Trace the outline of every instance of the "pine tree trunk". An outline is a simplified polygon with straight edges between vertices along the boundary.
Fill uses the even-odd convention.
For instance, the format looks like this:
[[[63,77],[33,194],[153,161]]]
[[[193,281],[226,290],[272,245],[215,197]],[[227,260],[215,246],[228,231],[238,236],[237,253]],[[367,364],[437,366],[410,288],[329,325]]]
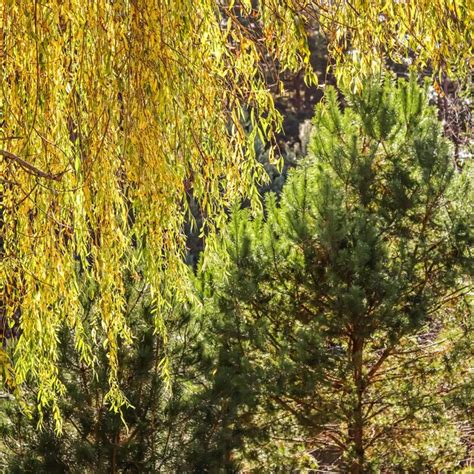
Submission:
[[[357,399],[352,416],[351,422],[349,426],[349,437],[351,442],[354,447],[355,453],[351,463],[351,474],[362,474],[364,471],[364,454],[363,431],[363,416],[362,405],[364,388],[364,384],[362,372],[363,362],[363,353],[364,339],[355,337],[353,341],[351,358],[353,366],[353,380],[356,391]]]

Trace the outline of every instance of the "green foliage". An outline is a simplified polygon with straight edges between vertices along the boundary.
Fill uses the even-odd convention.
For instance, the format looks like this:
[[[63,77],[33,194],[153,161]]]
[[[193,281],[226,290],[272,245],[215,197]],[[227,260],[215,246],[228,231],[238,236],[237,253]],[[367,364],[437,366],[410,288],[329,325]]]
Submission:
[[[62,382],[66,390],[60,406],[64,422],[64,430],[60,437],[55,431],[55,420],[49,413],[44,416],[42,429],[38,430],[37,425],[42,415],[35,407],[37,392],[32,386],[25,390],[25,398],[31,405],[32,417],[25,417],[16,404],[0,401],[0,412],[5,416],[0,421],[0,438],[4,440],[7,472],[31,472],[40,473],[63,472],[156,472],[163,468],[173,472],[179,469],[183,455],[182,448],[189,440],[191,399],[194,376],[193,368],[200,354],[194,342],[198,328],[183,307],[178,317],[176,312],[166,320],[169,329],[167,343],[155,332],[155,306],[147,288],[141,280],[129,279],[125,285],[127,306],[125,316],[135,336],[131,343],[122,342],[119,358],[119,382],[129,404],[120,414],[109,410],[106,399],[109,388],[107,351],[104,347],[95,353],[96,360],[93,368],[87,366],[79,357],[74,348],[73,336],[64,329],[60,334],[60,355],[59,365]],[[97,310],[97,297],[93,291],[83,298],[84,312],[92,317]],[[169,369],[170,373],[165,378],[163,367],[165,356],[171,357],[173,362]]]
[[[346,108],[341,110],[335,89],[328,89],[324,103],[317,107],[309,156],[287,181],[279,200],[272,194],[266,200],[265,213],[252,218],[249,210],[234,210],[226,234],[208,250],[202,264],[201,285],[211,332],[217,336],[207,344],[214,360],[212,397],[229,406],[224,425],[232,442],[220,445],[230,460],[244,459],[244,466],[262,469],[261,460],[282,441],[289,447],[302,445],[326,466],[337,460],[337,468],[352,471],[454,468],[465,453],[459,426],[463,407],[454,400],[466,392],[470,304],[467,296],[472,289],[473,261],[471,251],[474,240],[469,218],[469,178],[455,175],[450,144],[443,138],[435,109],[428,104],[426,92],[413,77],[408,82],[374,78],[358,93],[345,93]]]

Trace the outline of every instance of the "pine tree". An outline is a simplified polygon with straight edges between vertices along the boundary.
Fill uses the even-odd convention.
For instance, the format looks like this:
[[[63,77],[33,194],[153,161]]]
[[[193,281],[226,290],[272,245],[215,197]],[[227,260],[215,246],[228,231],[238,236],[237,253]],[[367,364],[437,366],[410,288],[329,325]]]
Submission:
[[[34,387],[27,387],[23,397],[33,411],[29,419],[20,411],[18,405],[7,401],[0,401],[0,436],[5,444],[5,460],[7,472],[53,473],[58,472],[158,472],[163,469],[174,473],[182,463],[183,449],[191,433],[192,421],[191,411],[193,404],[190,388],[195,376],[194,369],[199,352],[193,353],[198,328],[184,307],[178,318],[174,312],[168,321],[168,342],[156,335],[154,302],[142,281],[129,278],[125,285],[127,306],[125,316],[135,334],[133,342],[123,346],[119,358],[119,382],[128,402],[120,414],[109,410],[106,396],[109,389],[109,374],[106,348],[97,351],[93,369],[81,361],[75,349],[73,336],[65,329],[60,334],[60,360],[61,380],[66,388],[60,407],[63,414],[64,430],[60,436],[55,430],[55,421],[50,412],[43,414],[34,407],[38,394]],[[97,294],[93,287],[82,298],[84,313],[90,317],[97,317]],[[163,363],[166,355],[173,361],[165,378]],[[41,430],[37,426],[41,416],[44,416]]]
[[[428,104],[426,91],[412,77],[410,81],[372,80],[358,93],[345,93],[346,108],[341,110],[335,89],[328,89],[323,105],[317,106],[309,156],[286,182],[280,200],[271,194],[266,200],[265,213],[252,218],[249,210],[234,210],[226,233],[213,247],[209,246],[201,271],[201,283],[212,340],[207,347],[214,360],[212,398],[226,401],[230,415],[222,427],[231,433],[227,446],[220,445],[230,459],[244,458],[249,466],[257,466],[268,446],[279,447],[279,440],[295,440],[322,463],[347,472],[447,469],[457,466],[465,454],[460,425],[466,396],[470,302],[467,296],[472,289],[473,260],[472,255],[473,234],[468,219],[473,197],[469,187],[469,170],[460,175],[453,171],[451,146],[443,137],[435,109]]]

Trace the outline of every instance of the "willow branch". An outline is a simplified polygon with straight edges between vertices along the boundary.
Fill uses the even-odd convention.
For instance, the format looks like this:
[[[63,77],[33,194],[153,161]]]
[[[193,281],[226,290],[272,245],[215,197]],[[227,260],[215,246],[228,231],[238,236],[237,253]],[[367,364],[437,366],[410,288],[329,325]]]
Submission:
[[[58,181],[63,176],[64,172],[54,175],[50,173],[46,173],[18,156],[12,153],[2,149],[0,149],[0,155],[11,161],[15,162],[21,166],[26,172],[35,176],[47,179]]]

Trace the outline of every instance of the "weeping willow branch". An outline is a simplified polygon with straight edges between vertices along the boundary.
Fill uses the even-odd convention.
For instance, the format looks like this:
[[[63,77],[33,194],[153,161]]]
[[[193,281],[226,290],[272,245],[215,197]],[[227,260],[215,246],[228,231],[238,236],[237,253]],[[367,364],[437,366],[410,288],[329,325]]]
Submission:
[[[5,150],[0,149],[0,155],[7,159],[16,163],[22,167],[26,172],[37,177],[43,178],[51,180],[59,181],[65,172],[65,171],[55,175],[43,171],[33,165],[15,154],[12,153]]]

